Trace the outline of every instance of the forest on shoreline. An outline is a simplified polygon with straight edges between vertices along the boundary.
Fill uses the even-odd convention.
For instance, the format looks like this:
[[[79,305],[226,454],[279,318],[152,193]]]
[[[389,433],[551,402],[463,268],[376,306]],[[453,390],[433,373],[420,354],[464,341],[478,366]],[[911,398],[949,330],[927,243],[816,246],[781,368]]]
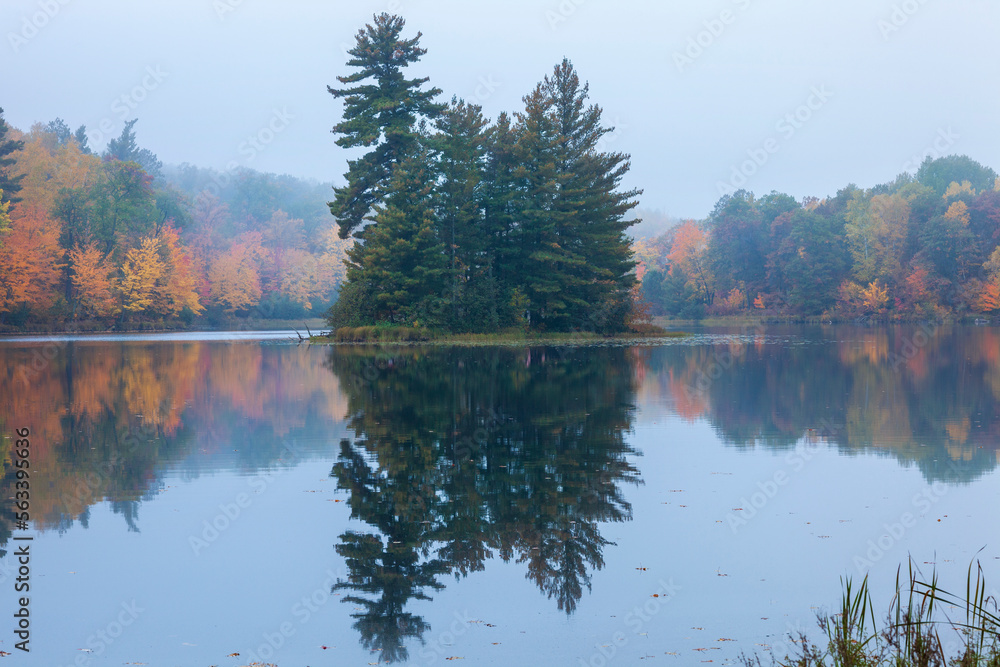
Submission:
[[[489,120],[480,106],[455,98],[442,104],[428,77],[407,79],[402,71],[424,56],[419,34],[406,39],[403,18],[382,13],[358,32],[347,66],[356,70],[328,90],[344,109],[333,131],[338,147],[369,150],[348,163],[343,186],[235,167],[226,171],[164,164],[138,143],[133,118],[100,154],[89,147],[85,126],[74,131],[59,118],[23,131],[5,124],[0,108],[0,332],[222,328],[242,322],[326,317],[332,331],[405,329],[423,336],[650,332],[653,316],[696,321],[707,317],[893,321],[988,319],[1000,313],[1000,176],[967,156],[928,157],[916,172],[867,189],[850,184],[824,199],[740,190],[723,195],[705,220],[670,221],[658,212],[637,210],[641,189],[623,189],[631,156],[606,150],[609,128],[571,62],[565,58],[523,99],[524,109]]]
[[[686,220],[663,235],[635,242],[644,299],[653,315],[697,320],[707,316],[767,316],[877,321],[944,320],[993,316],[1000,312],[1000,179],[995,171],[963,155],[924,160],[916,174],[902,173],[891,182],[864,189],[852,184],[827,199],[807,198],[802,201],[776,191],[759,198],[745,189],[723,196],[705,221]]]
[[[0,332],[73,330],[82,331],[161,329],[232,326],[235,322],[320,318],[331,305],[344,272],[343,259],[349,242],[339,238],[325,203],[331,185],[237,167],[228,171],[162,164],[153,153],[137,144],[133,119],[100,155],[89,147],[85,126],[73,133],[62,119],[33,125],[26,133],[6,124],[0,114]]]

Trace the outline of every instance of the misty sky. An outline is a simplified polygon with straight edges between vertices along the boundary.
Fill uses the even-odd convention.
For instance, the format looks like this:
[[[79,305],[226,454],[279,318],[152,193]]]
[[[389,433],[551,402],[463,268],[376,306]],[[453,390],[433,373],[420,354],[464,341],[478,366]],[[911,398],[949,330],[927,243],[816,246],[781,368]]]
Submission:
[[[921,155],[960,153],[1000,170],[999,2],[992,0],[694,0],[657,2],[636,0],[375,1],[251,0],[1,0],[0,99],[7,121],[20,129],[61,116],[73,129],[86,123],[92,146],[100,149],[134,116],[139,142],[168,164],[185,162],[222,169],[231,164],[342,183],[348,154],[336,146],[330,130],[342,107],[325,89],[346,71],[343,50],[353,44],[355,32],[378,11],[403,14],[410,36],[421,30],[428,53],[408,74],[429,77],[447,98],[456,95],[482,104],[488,117],[521,109],[521,98],[566,55],[590,84],[592,100],[604,107],[606,124],[618,126],[605,147],[633,155],[629,186],[645,189],[641,204],[680,217],[704,218],[720,196],[720,184],[743,186],[760,194],[776,189],[798,197],[831,195],[850,181],[868,187],[917,167]]]

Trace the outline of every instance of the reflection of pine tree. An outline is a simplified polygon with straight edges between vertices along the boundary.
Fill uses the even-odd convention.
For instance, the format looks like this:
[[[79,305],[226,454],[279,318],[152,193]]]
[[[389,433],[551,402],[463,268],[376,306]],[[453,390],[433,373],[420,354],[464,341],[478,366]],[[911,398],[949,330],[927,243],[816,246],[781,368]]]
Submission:
[[[344,597],[344,601],[363,607],[364,612],[351,614],[357,620],[353,627],[361,633],[361,643],[368,650],[381,652],[381,657],[390,662],[405,661],[409,657],[404,641],[408,638],[420,639],[429,626],[422,618],[403,610],[410,599],[431,600],[422,590],[429,587],[437,590],[444,587],[436,581],[436,576],[447,571],[447,566],[441,561],[420,562],[417,543],[412,541],[405,524],[396,521],[385,543],[379,536],[350,531],[340,536],[341,542],[335,549],[344,557],[351,574],[346,581],[338,581],[333,590],[352,590],[372,597],[353,594]]]
[[[627,458],[635,453],[624,440],[632,421],[634,391],[632,362],[623,349],[592,349],[576,351],[490,349],[366,351],[356,348],[333,350],[328,363],[348,394],[348,420],[358,439],[344,442],[333,472],[339,487],[350,491],[351,515],[378,529],[380,535],[345,533],[337,551],[346,557],[351,576],[337,586],[367,593],[349,598],[367,608],[356,625],[367,648],[383,648],[382,657],[405,656],[402,640],[419,636],[427,629],[420,619],[402,610],[408,599],[427,599],[424,589],[441,589],[436,576],[450,572],[460,577],[482,569],[493,555],[527,564],[527,577],[569,614],[591,584],[591,572],[604,566],[602,551],[609,542],[601,536],[597,522],[629,520],[632,512],[619,487],[625,482],[638,483],[638,474]]]

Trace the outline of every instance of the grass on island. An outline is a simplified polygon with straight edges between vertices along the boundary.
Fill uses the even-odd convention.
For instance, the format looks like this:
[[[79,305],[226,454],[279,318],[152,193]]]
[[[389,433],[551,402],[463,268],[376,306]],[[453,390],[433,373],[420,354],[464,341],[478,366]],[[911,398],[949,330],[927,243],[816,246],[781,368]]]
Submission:
[[[819,616],[817,623],[826,636],[825,648],[810,641],[805,634],[789,639],[798,645],[798,654],[781,657],[772,655],[772,664],[790,667],[1000,667],[1000,621],[996,597],[986,594],[986,579],[978,560],[969,566],[964,595],[950,593],[939,586],[936,571],[926,581],[911,559],[909,563],[909,583],[901,579],[902,569],[897,569],[896,590],[881,628],[875,623],[875,613],[866,576],[856,589],[850,579],[846,579],[839,613]],[[763,667],[761,657],[743,655],[740,660],[747,667]]]
[[[685,332],[669,331],[655,325],[643,324],[635,325],[630,332],[612,335],[606,335],[589,332],[543,333],[512,329],[494,333],[474,333],[458,334],[404,326],[379,324],[374,326],[342,327],[328,333],[310,337],[312,342],[334,344],[356,344],[389,343],[409,344],[418,343],[440,343],[480,345],[535,343],[582,343],[615,340],[667,339],[689,336]]]

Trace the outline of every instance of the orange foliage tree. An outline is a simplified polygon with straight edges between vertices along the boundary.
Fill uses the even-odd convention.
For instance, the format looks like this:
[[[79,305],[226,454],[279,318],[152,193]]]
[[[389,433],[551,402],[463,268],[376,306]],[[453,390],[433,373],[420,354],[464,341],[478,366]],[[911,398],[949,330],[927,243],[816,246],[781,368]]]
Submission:
[[[248,308],[259,302],[262,293],[260,283],[259,266],[266,253],[261,243],[261,233],[251,232],[243,235],[229,250],[216,258],[212,263],[209,273],[212,300],[223,307],[230,313]]]
[[[180,243],[180,233],[168,222],[161,230],[157,237],[163,269],[153,290],[152,311],[167,316],[176,316],[186,308],[196,315],[201,313],[204,309],[200,303],[196,287],[197,278],[192,253]]]
[[[121,310],[115,299],[113,275],[116,271],[95,243],[91,242],[83,246],[78,246],[69,252],[70,266],[72,270],[71,280],[74,289],[75,303],[75,315],[103,318],[113,316]]]
[[[59,279],[63,252],[59,245],[60,225],[42,210],[29,204],[21,203],[16,206],[8,229],[0,243],[0,312],[7,312],[25,306],[34,310],[45,310],[53,304]]]
[[[692,220],[688,220],[676,229],[674,240],[666,259],[670,262],[670,274],[673,275],[675,268],[683,272],[688,278],[690,284],[701,296],[706,303],[710,303],[714,295],[713,280],[709,270],[706,256],[708,247],[707,234]]]

